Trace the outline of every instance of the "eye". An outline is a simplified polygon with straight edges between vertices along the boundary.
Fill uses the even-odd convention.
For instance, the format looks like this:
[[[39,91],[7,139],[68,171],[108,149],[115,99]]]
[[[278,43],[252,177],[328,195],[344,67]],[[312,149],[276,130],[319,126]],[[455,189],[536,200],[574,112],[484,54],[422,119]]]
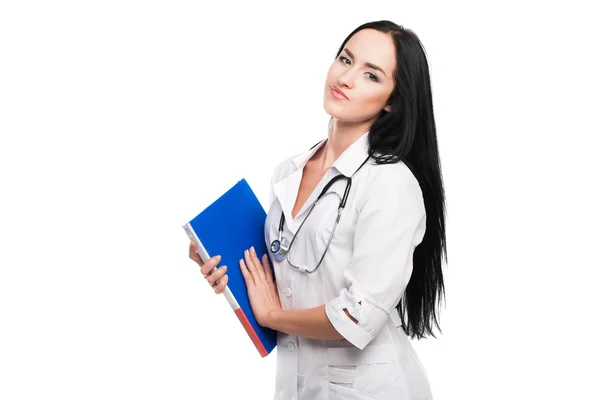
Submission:
[[[369,72],[365,73],[367,74],[368,78],[376,82],[379,82],[379,78],[375,75]]]
[[[350,60],[347,58],[343,56],[340,56],[339,59],[342,63],[347,65],[348,64],[350,63]],[[344,61],[348,61],[348,63],[347,63]]]

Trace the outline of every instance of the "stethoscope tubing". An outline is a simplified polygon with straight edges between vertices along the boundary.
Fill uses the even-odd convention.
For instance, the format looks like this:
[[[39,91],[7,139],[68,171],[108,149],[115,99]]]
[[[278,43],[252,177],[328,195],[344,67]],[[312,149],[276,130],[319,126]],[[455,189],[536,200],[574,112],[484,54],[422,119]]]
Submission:
[[[282,240],[285,217],[283,209],[281,215],[278,230],[278,239],[273,241],[271,244],[271,252],[274,253],[274,257],[279,261],[287,259],[289,264],[294,268],[308,273],[312,273],[316,271],[321,264],[328,250],[337,226],[340,220],[342,212],[346,204],[352,183],[352,177],[348,177],[342,174],[340,174],[332,178],[325,186],[320,193],[315,202],[311,207],[309,212],[293,236],[289,246],[282,250]],[[339,203],[337,217],[326,247],[316,267],[311,270],[308,270],[305,265],[298,267],[291,262],[288,256],[293,244],[295,241],[298,233],[312,212],[314,208],[321,198],[326,194],[328,189],[336,182],[343,179],[346,179],[346,187]],[[355,172],[355,173],[367,162],[370,157],[367,157],[365,160]],[[335,194],[339,196],[336,192],[335,191],[327,194]],[[278,248],[275,252],[274,248]]]

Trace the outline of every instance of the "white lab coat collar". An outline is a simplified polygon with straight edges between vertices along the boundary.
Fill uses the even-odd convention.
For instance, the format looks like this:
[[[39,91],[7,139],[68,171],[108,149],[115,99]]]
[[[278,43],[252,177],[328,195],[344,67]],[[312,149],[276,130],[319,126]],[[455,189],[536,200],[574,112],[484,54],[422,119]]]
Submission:
[[[295,169],[287,177],[276,183],[273,188],[276,196],[280,201],[287,225],[293,233],[299,226],[300,221],[293,219],[291,215],[297,196],[302,177],[302,170],[310,158],[327,142],[323,140],[311,149],[292,158]],[[362,164],[368,156],[368,130],[351,144],[338,158],[331,166],[344,175],[350,177]],[[317,196],[316,192],[324,185],[320,184],[316,189],[309,197],[299,212],[298,216],[302,215],[315,200]]]
[[[297,171],[303,169],[306,164],[319,149],[326,143],[326,139],[324,139],[316,145],[310,149],[296,156],[292,160]]]
[[[332,165],[334,167],[341,173],[347,177],[351,177],[363,163],[367,157],[369,148],[368,145],[368,131],[362,135],[344,151]]]
[[[332,166],[336,168],[339,172],[348,177],[351,177],[362,164],[368,155],[368,135],[369,131],[367,131],[358,138],[335,160]],[[323,140],[311,149],[293,158],[296,170],[303,169],[308,161],[327,141]]]

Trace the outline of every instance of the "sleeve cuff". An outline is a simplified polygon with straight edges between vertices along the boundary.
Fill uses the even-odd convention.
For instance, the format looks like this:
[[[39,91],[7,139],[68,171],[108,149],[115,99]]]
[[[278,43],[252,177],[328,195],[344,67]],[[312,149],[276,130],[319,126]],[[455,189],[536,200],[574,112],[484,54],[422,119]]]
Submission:
[[[341,295],[326,303],[325,308],[326,314],[334,327],[345,339],[361,350],[375,338],[383,326],[388,316],[383,310],[373,306],[365,299],[360,299],[361,305],[353,305],[349,298],[351,298],[356,302],[360,301],[345,290],[343,290]],[[350,314],[358,320],[358,324],[351,320],[344,311],[346,308]]]

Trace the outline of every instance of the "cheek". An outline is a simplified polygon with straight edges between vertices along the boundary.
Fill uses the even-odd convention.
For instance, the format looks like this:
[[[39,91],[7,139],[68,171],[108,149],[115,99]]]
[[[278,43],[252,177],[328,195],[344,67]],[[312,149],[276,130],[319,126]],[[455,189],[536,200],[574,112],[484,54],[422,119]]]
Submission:
[[[369,113],[378,111],[386,105],[391,91],[383,90],[379,87],[379,88],[368,86],[376,86],[374,85],[364,85],[366,86],[359,96],[356,100],[358,100],[355,104],[363,110]]]
[[[391,93],[392,89],[391,87],[384,86],[381,84],[374,83],[369,85],[365,84],[364,96],[363,98],[366,103],[377,105],[384,105],[388,99]]]

